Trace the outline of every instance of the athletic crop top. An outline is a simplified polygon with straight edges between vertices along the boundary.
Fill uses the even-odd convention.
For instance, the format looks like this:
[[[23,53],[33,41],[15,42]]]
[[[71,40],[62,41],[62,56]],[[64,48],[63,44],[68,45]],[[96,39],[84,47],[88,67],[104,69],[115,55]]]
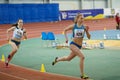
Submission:
[[[78,24],[75,24],[73,30],[73,37],[79,38],[83,38],[85,33],[85,26],[81,25],[79,28],[77,25]]]
[[[13,32],[13,38],[21,39],[23,35],[24,32],[23,29],[21,29],[16,26]]]

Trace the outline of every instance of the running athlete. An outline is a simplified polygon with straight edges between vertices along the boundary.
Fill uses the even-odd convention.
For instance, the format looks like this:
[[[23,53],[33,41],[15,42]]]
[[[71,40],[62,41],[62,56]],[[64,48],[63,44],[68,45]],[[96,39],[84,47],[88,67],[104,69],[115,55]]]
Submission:
[[[9,42],[12,48],[12,50],[10,54],[8,56],[6,61],[5,62],[7,68],[8,66],[8,65],[11,60],[19,48],[19,46],[21,42],[23,35],[26,40],[27,38],[26,31],[23,27],[23,20],[21,19],[19,19],[17,23],[13,25],[12,26],[12,27],[7,30],[7,39]],[[11,39],[10,35],[10,32],[13,31],[13,35]]]
[[[68,56],[60,57],[56,57],[54,61],[53,60],[52,65],[54,65],[58,62],[63,61],[68,61],[72,60],[75,56],[78,56],[80,59],[80,70],[81,76],[79,76],[83,79],[88,79],[89,78],[86,74],[85,76],[84,69],[84,60],[85,58],[83,54],[80,50],[82,48],[82,44],[85,32],[86,34],[88,39],[90,39],[91,36],[88,30],[89,28],[89,27],[83,24],[84,20],[84,18],[82,14],[78,14],[75,18],[74,20],[74,24],[69,26],[64,29],[65,39],[66,37],[66,42],[68,42],[67,31],[72,30],[73,34],[73,40],[70,44],[70,48],[71,52]]]

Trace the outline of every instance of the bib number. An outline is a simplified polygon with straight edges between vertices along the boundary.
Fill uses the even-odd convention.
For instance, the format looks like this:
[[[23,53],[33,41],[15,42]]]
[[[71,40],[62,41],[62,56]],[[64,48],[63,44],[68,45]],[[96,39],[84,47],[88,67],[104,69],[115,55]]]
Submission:
[[[84,36],[84,29],[75,29],[74,33],[75,31],[75,37],[80,38]]]

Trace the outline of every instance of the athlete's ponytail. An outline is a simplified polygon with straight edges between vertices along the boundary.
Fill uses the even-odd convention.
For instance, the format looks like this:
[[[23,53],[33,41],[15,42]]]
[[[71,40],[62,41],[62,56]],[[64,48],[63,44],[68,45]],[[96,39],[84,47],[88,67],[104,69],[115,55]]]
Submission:
[[[12,26],[18,26],[18,23],[14,23],[16,24],[12,24]]]

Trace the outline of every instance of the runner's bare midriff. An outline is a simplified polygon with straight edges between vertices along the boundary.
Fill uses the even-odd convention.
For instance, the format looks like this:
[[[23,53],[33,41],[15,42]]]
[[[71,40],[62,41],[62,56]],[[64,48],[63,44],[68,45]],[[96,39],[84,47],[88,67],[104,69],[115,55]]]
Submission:
[[[19,42],[22,40],[17,38],[13,38],[11,39]]]
[[[83,38],[73,38],[73,42],[74,42],[79,45],[81,46],[82,44]]]

